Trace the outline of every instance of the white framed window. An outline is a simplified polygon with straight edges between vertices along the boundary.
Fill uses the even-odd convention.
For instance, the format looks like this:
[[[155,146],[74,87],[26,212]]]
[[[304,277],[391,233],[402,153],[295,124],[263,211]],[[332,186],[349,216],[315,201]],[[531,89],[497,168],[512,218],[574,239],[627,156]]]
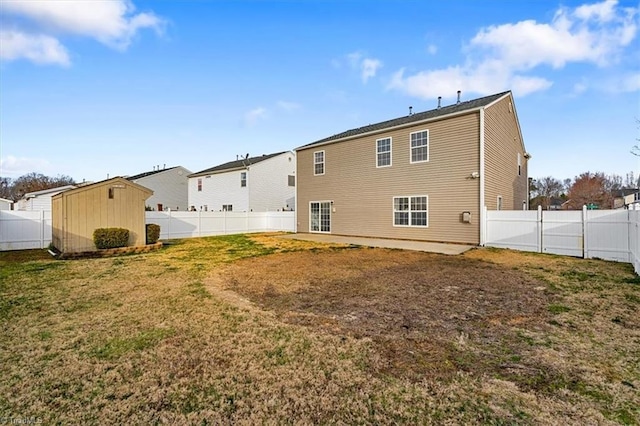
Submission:
[[[246,187],[247,185],[247,173],[245,172],[241,172],[240,175],[240,186],[242,187]]]
[[[426,130],[410,133],[410,163],[414,163],[425,162],[429,161],[429,132],[430,131]]]
[[[498,211],[502,210],[503,206],[503,197],[499,195],[498,197],[497,195],[497,203],[496,208]]]
[[[288,175],[288,186],[291,187],[295,187],[295,175]]]
[[[521,155],[519,152],[517,155],[517,166],[518,176],[520,176],[522,171],[522,168]]]
[[[200,192],[202,191],[202,180],[203,179],[199,178],[197,180],[197,191]]]
[[[393,197],[393,226],[419,227],[428,227],[428,196],[424,195],[418,196],[401,196]]]
[[[325,173],[325,150],[321,151],[314,152],[314,175],[324,175]]]
[[[385,138],[376,140],[376,167],[388,167],[392,165],[392,137]]]

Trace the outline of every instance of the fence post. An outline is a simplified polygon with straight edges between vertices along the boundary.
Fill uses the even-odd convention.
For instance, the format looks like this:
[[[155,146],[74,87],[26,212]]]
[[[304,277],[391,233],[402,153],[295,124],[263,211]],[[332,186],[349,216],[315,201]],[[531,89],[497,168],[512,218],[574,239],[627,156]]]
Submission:
[[[537,234],[537,240],[538,244],[537,249],[538,253],[542,253],[543,251],[543,218],[542,207],[540,204],[537,209],[537,218],[536,222]]]
[[[171,209],[168,209],[168,218],[167,235],[167,239],[171,239]]]
[[[588,213],[587,206],[583,204],[582,213],[582,230],[583,236],[582,240],[583,244],[583,258],[589,258],[588,251],[588,216],[587,218]]]
[[[45,223],[44,214],[44,210],[40,210],[40,248],[43,249],[44,247],[44,238],[45,230],[44,232]]]
[[[227,228],[226,217],[227,213],[226,210],[223,210],[223,235],[225,235],[227,233],[226,228]]]
[[[198,237],[201,237],[202,235],[202,224],[201,215],[201,211],[199,211],[198,214]]]

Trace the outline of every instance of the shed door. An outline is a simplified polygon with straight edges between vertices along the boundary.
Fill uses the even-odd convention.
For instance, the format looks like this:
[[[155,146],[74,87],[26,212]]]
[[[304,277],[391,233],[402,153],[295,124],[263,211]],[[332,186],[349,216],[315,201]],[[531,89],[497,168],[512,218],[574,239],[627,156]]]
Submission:
[[[328,201],[321,202],[310,202],[310,232],[314,232],[331,233],[331,203]]]

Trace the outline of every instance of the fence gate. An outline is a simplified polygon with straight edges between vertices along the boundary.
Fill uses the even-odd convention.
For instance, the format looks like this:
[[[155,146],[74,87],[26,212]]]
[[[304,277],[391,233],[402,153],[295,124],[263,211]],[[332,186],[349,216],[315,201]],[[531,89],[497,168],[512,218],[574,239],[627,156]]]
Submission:
[[[583,224],[583,211],[542,211],[542,250],[544,253],[573,256],[578,257],[584,257]]]

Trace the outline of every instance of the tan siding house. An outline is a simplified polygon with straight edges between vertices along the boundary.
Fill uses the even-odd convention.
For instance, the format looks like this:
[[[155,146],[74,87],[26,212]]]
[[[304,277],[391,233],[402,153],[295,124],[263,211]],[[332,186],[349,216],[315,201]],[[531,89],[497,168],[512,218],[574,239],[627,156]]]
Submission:
[[[527,202],[527,160],[511,92],[490,96],[351,130],[301,147],[297,149],[297,232],[316,232],[346,235],[477,244],[482,243],[481,227],[482,205],[489,209],[496,209],[499,195],[504,209],[522,208],[522,201]]]
[[[93,240],[93,233],[96,228],[118,227],[128,229],[130,234],[129,246],[142,246],[146,244],[145,220],[145,202],[153,194],[151,190],[122,178],[118,177],[60,193],[52,198],[52,241],[54,246],[63,253],[83,252],[96,250]]]

